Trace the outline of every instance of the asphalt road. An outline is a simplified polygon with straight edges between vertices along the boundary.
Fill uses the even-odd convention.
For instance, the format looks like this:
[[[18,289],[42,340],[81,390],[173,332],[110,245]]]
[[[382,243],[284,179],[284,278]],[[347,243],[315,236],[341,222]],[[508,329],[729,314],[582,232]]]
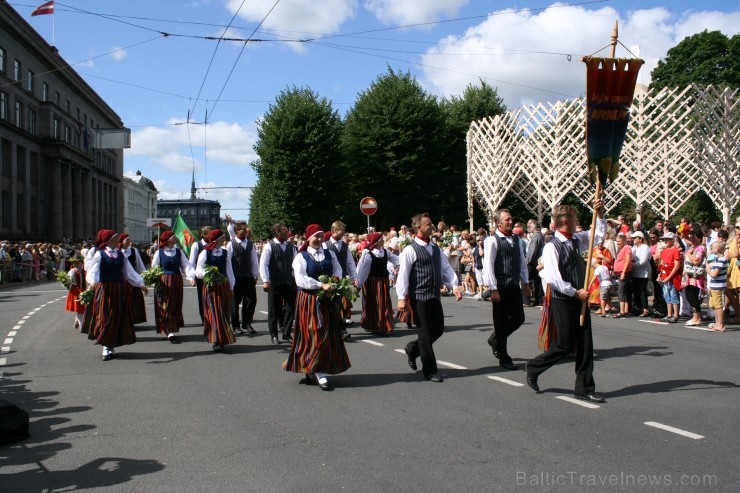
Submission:
[[[387,492],[612,490],[617,491],[740,491],[740,331],[737,327],[723,334],[641,321],[594,318],[596,390],[608,399],[599,407],[587,408],[570,401],[574,380],[573,360],[567,360],[540,376],[541,395],[525,387],[525,372],[500,370],[485,341],[491,330],[490,303],[443,298],[447,329],[435,348],[445,383],[427,382],[408,368],[402,349],[415,332],[400,324],[394,338],[368,336],[355,323],[348,349],[353,368],[333,379],[333,393],[299,384],[300,376],[280,370],[288,346],[272,346],[266,326],[266,301],[260,292],[254,336],[243,336],[224,354],[213,353],[198,324],[195,290],[185,289],[183,343],[174,346],[157,335],[150,323],[138,325],[138,343],[118,349],[118,359],[102,363],[99,348],[72,328],[73,314],[64,311],[65,292],[58,283],[40,283],[0,288],[0,395],[31,413],[31,438],[0,450],[0,492],[95,490],[164,492],[237,491],[332,491]],[[509,339],[510,352],[523,371],[524,361],[535,356],[540,309],[526,308],[527,323]],[[153,320],[151,295],[147,296],[148,318]]]

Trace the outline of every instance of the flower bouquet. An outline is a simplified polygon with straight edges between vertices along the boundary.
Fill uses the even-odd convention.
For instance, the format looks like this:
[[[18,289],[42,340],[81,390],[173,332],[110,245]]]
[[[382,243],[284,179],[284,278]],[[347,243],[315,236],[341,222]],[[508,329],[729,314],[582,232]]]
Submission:
[[[144,281],[145,285],[150,287],[153,286],[157,288],[161,287],[161,277],[163,274],[163,270],[161,266],[155,266],[142,272],[141,276]]]
[[[71,285],[71,281],[68,276],[66,272],[62,271],[58,271],[55,276],[56,280],[63,284],[63,285],[66,289],[70,289]]]
[[[330,284],[334,289],[330,291],[320,290],[318,296],[319,299],[325,299],[331,301],[339,301],[345,297],[352,301],[357,301],[357,291],[352,280],[349,276],[341,278],[334,276],[321,275],[318,280],[323,283]]]
[[[90,288],[86,290],[82,292],[81,292],[78,298],[78,301],[80,304],[87,305],[93,302],[94,296],[94,288]]]
[[[448,231],[445,231],[440,237],[438,242],[438,246],[443,249],[451,246],[453,241],[453,236],[452,232]]]
[[[403,251],[404,248],[412,243],[412,239],[410,238],[405,238],[399,242],[399,251]]]
[[[222,274],[216,266],[210,265],[205,265],[205,274],[203,280],[205,285],[210,287],[219,284],[221,284],[228,281],[227,277]]]

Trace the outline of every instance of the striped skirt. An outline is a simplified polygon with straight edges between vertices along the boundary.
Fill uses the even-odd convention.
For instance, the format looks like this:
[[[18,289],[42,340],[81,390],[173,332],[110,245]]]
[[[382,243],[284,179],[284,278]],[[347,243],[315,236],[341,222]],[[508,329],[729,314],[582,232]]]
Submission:
[[[147,321],[144,297],[143,293],[141,289],[133,286],[127,282],[124,281],[126,293],[126,300],[129,311],[129,319],[132,325],[142,323]]]
[[[353,305],[352,301],[348,298],[344,297],[341,301],[341,315],[343,319],[351,319],[352,315],[352,311]]]
[[[154,307],[156,332],[166,334],[179,332],[179,329],[184,326],[184,321],[182,312],[183,298],[183,280],[182,276],[178,274],[173,275],[167,274],[161,275],[162,287],[155,287],[154,294]]]
[[[112,348],[135,343],[136,335],[129,318],[129,312],[126,294],[125,282],[98,282],[95,287],[93,305],[93,315],[88,338],[104,346]]]
[[[94,310],[94,302],[87,305],[83,305],[85,308],[83,317],[83,321],[80,328],[80,332],[84,334],[89,334],[92,323],[95,317]]]
[[[204,330],[204,334],[210,344],[218,344],[223,347],[235,343],[235,338],[231,324],[231,315],[233,294],[228,283],[223,283],[212,286],[203,285]]]
[[[78,314],[83,314],[85,311],[85,305],[79,303],[78,297],[81,292],[80,288],[73,284],[70,288],[66,301],[65,309],[71,312],[75,312]]]
[[[404,301],[406,301],[405,308],[397,312],[397,317],[400,322],[405,323],[409,327],[415,326],[419,327],[420,323],[418,319],[411,306],[410,299],[407,295]]]
[[[362,285],[362,302],[363,306],[361,322],[362,328],[370,332],[380,334],[388,334],[392,332],[394,328],[393,312],[389,288],[389,280],[387,276],[383,277],[376,277],[370,276],[366,282]]]
[[[296,297],[295,314],[295,330],[288,360],[284,364],[285,370],[297,373],[322,373],[334,375],[344,372],[351,366],[347,352],[342,339],[340,330],[343,326],[341,308],[340,303],[329,303],[319,301],[316,293],[299,290]]]

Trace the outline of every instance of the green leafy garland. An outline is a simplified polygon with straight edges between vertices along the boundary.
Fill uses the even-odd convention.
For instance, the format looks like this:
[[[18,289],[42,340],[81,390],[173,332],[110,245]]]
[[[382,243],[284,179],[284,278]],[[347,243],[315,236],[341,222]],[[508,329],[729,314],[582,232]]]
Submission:
[[[150,287],[153,286],[158,288],[161,287],[161,277],[164,272],[161,266],[158,265],[146,270],[141,273],[141,276],[144,281],[145,285]]]
[[[318,280],[323,283],[330,284],[334,289],[330,291],[320,290],[318,296],[319,299],[327,299],[330,301],[338,301],[345,297],[353,301],[357,300],[357,291],[352,280],[349,276],[342,278],[335,276],[320,275]]]
[[[55,277],[66,289],[70,289],[71,285],[71,281],[68,276],[66,272],[60,270],[56,273]]]
[[[205,265],[205,274],[203,280],[205,285],[210,287],[215,285],[224,283],[228,281],[228,278],[222,274],[219,270],[217,266],[209,265]]]

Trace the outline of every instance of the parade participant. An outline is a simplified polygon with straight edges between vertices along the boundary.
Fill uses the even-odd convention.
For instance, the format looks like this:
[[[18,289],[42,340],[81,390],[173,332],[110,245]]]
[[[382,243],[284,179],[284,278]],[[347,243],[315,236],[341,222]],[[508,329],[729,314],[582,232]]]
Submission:
[[[346,231],[346,225],[340,221],[335,221],[332,225],[330,238],[324,242],[324,248],[330,249],[335,255],[341,267],[342,272],[340,277],[344,278],[348,276],[357,284],[356,266],[350,250],[346,242],[342,241]],[[342,314],[345,326],[342,330],[342,336],[344,340],[350,339],[350,335],[346,332],[346,327],[352,324],[351,315],[351,311],[353,306],[351,300],[344,298],[342,301]]]
[[[398,299],[397,309],[402,312],[406,307],[406,297],[409,296],[409,302],[414,314],[420,322],[417,339],[408,343],[405,349],[411,369],[417,371],[416,358],[421,358],[424,379],[436,382],[443,382],[443,378],[439,374],[432,344],[444,333],[444,316],[440,296],[440,287],[444,285],[453,291],[458,302],[462,297],[457,284],[457,276],[439,247],[431,243],[431,235],[434,231],[434,225],[428,213],[416,214],[412,219],[412,227],[416,234],[411,244],[401,252],[399,273],[397,277],[396,288]]]
[[[94,295],[92,312],[94,318],[91,322],[88,338],[103,346],[101,360],[106,361],[116,357],[115,348],[124,345],[136,343],[136,335],[129,317],[130,312],[127,301],[125,283],[141,289],[146,295],[147,290],[143,280],[134,270],[123,254],[118,248],[119,242],[118,234],[111,230],[100,230],[97,249],[89,263],[86,280],[89,285],[94,287]]]
[[[171,343],[178,343],[176,335],[184,324],[182,311],[183,299],[183,273],[188,277],[191,286],[195,286],[195,276],[190,266],[187,255],[177,245],[178,239],[171,230],[167,230],[160,234],[159,248],[152,259],[152,267],[161,266],[163,273],[160,278],[161,285],[155,288],[154,299],[155,323],[157,333],[164,334]]]
[[[83,316],[86,306],[78,302],[80,293],[86,289],[83,267],[83,257],[73,257],[68,260],[72,267],[67,274],[71,284],[65,306],[66,311],[75,312],[75,318],[74,329],[81,329],[83,322]]]
[[[341,277],[341,267],[334,253],[327,248],[322,248],[323,232],[319,224],[312,224],[307,227],[305,234],[306,239],[292,263],[295,280],[298,290],[295,309],[296,327],[289,356],[284,365],[285,370],[297,373],[306,373],[304,383],[311,385],[318,384],[323,391],[333,389],[326,375],[335,375],[346,371],[351,365],[340,332],[343,321],[340,306],[335,306],[337,302],[326,301],[319,298],[320,291],[331,291],[332,285],[319,281],[319,277],[323,275]]]
[[[585,279],[585,267],[581,253],[588,249],[589,231],[575,234],[577,217],[575,208],[561,204],[553,210],[553,221],[556,228],[555,237],[543,248],[544,281],[551,289],[551,313],[554,318],[557,340],[549,349],[526,363],[527,383],[534,391],[539,392],[538,379],[541,374],[570,353],[574,346],[576,350],[575,370],[576,374],[574,397],[582,400],[600,403],[605,402],[604,398],[595,394],[595,385],[593,377],[593,343],[589,310],[585,310],[583,326],[580,322],[582,303],[587,301],[589,294],[584,285]],[[594,204],[598,218],[595,231],[595,240],[600,241],[606,231],[606,222],[603,217],[603,203],[598,199]]]
[[[256,307],[256,286],[259,269],[259,263],[258,254],[254,244],[251,240],[251,230],[245,221],[235,222],[228,214],[226,218],[228,224],[227,229],[230,239],[226,247],[231,254],[233,272],[235,277],[234,294],[231,320],[234,333],[240,335],[245,333],[256,334],[256,330],[252,327],[252,323]],[[241,327],[240,322],[240,304],[241,306]]]
[[[267,293],[268,303],[268,327],[270,332],[272,344],[281,344],[278,335],[279,330],[283,341],[292,341],[291,333],[293,322],[296,291],[292,265],[296,252],[294,245],[287,240],[290,233],[287,227],[280,222],[271,227],[272,240],[264,246],[260,257],[259,274],[263,281],[263,290]]]
[[[206,272],[206,266],[214,266],[218,268],[219,273],[225,277],[226,281],[209,285],[204,282],[203,289],[204,321],[204,335],[212,345],[214,352],[222,352],[226,346],[235,342],[235,338],[230,321],[232,314],[231,304],[233,296],[232,292],[235,282],[230,251],[224,247],[228,241],[226,235],[219,229],[212,229],[208,235],[208,243],[204,247],[197,260],[195,274],[197,278],[204,279]]]
[[[130,312],[130,320],[133,325],[139,324],[147,321],[145,303],[142,291],[126,283],[126,294],[127,302]],[[119,234],[119,247],[126,258],[127,258],[135,272],[140,275],[145,269],[143,262],[136,248],[132,248],[130,236],[126,233]]]
[[[537,264],[545,244],[544,237],[541,232],[541,226],[539,222],[532,219],[528,223],[527,227],[530,234],[530,240],[527,246],[526,255],[526,260],[528,268],[528,275],[531,283],[532,297],[530,306],[538,306],[542,304],[544,295],[544,291],[541,278],[538,274],[537,268]]]
[[[190,256],[189,260],[191,271],[194,272],[197,264],[198,256],[208,242],[207,241],[208,235],[212,228],[209,226],[203,226],[200,230],[200,240],[191,245]],[[203,301],[202,297],[203,291],[203,280],[196,277],[195,279],[199,313],[202,324],[204,320],[203,307]]]
[[[509,336],[521,326],[525,319],[522,300],[522,290],[526,297],[530,298],[529,278],[526,253],[519,236],[513,233],[513,218],[508,209],[500,209],[494,214],[495,232],[485,240],[484,249],[483,281],[491,291],[491,296],[494,331],[487,341],[502,368],[513,370],[517,368],[508,352],[507,343]]]
[[[398,265],[399,261],[398,257],[384,248],[383,234],[375,232],[368,235],[367,239],[368,245],[363,251],[357,266],[357,272],[358,284],[362,286],[362,312],[361,325],[366,331],[390,336],[394,329],[393,310],[390,295],[390,288],[388,264]]]

